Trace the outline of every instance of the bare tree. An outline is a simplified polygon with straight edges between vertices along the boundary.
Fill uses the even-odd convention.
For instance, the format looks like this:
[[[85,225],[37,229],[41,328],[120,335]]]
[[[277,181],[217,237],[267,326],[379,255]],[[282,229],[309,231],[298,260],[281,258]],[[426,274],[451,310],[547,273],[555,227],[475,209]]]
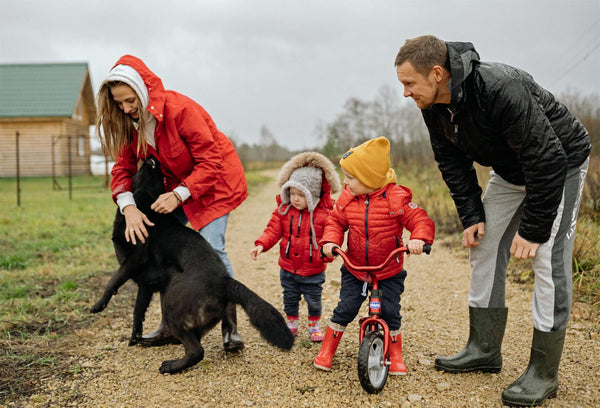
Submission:
[[[344,110],[330,123],[326,124],[320,123],[317,128],[317,132],[324,141],[324,153],[329,157],[333,158],[348,149],[374,137],[385,136],[392,142],[392,159],[395,163],[409,158],[428,159],[432,157],[428,136],[420,111],[414,106],[402,100],[395,89],[390,86],[383,86],[378,92],[373,102],[363,101],[356,98],[349,98],[344,105]]]

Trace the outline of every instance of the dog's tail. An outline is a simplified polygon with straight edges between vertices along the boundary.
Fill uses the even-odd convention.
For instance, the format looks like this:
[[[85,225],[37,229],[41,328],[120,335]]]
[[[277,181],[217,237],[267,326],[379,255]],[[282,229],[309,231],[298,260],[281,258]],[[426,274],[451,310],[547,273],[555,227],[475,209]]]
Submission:
[[[242,307],[249,317],[251,323],[259,332],[262,337],[269,343],[283,350],[290,350],[294,342],[294,337],[288,327],[283,317],[277,309],[247,287],[242,283],[232,278],[228,278],[226,286],[226,291],[229,301],[242,306]]]

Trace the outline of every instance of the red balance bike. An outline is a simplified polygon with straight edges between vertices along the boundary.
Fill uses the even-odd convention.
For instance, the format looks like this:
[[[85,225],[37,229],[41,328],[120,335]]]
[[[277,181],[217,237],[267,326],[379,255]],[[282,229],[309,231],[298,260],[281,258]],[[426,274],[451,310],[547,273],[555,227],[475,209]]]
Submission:
[[[347,266],[356,271],[367,272],[369,276],[369,315],[360,319],[359,348],[357,369],[360,382],[363,388],[371,394],[379,393],[386,384],[390,363],[391,365],[389,353],[390,343],[389,329],[387,324],[381,317],[381,300],[383,293],[378,288],[378,282],[375,273],[385,267],[401,253],[409,253],[408,247],[400,247],[391,252],[388,257],[382,264],[375,266],[359,266],[353,264],[339,247],[334,247],[333,255],[340,255]],[[425,253],[429,254],[431,250],[431,244],[426,244],[423,249]]]

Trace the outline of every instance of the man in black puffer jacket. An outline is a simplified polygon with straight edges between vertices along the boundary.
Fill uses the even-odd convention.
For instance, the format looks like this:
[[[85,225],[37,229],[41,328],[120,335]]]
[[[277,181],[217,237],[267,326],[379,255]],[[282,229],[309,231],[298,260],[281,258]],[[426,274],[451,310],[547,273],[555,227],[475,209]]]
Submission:
[[[549,92],[541,87],[526,72],[504,64],[483,62],[471,43],[449,42],[428,35],[407,40],[398,53],[395,63],[399,80],[404,85],[404,96],[413,98],[420,109],[429,132],[434,156],[456,206],[464,229],[462,244],[469,248],[472,272],[469,299],[470,333],[467,345],[453,357],[437,357],[435,364],[437,369],[455,373],[472,371],[499,372],[502,366],[501,345],[506,323],[505,290],[506,269],[511,254],[520,259],[531,258],[535,277],[532,312],[534,324],[530,361],[526,371],[501,394],[504,404],[523,406],[540,405],[545,399],[555,397],[558,389],[558,371],[571,304],[572,290],[571,262],[576,221],[591,148],[589,135],[579,120]],[[493,168],[483,200],[473,162]]]

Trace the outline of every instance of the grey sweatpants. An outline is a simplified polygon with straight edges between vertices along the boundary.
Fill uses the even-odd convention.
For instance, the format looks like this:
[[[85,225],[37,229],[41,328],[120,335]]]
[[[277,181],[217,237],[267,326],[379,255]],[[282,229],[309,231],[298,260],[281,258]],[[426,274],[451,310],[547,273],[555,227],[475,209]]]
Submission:
[[[566,178],[562,199],[552,229],[550,239],[541,245],[532,261],[532,266],[535,278],[532,306],[533,321],[536,329],[545,332],[561,330],[565,328],[569,319],[572,295],[572,257],[576,222],[589,161],[587,160],[580,167],[569,171]],[[525,187],[509,183],[492,171],[490,180],[483,197],[483,204],[486,217],[485,234],[477,247],[472,248],[470,252],[471,274],[471,283],[468,306],[482,308],[505,308],[505,284],[511,245],[520,223],[525,195]]]

